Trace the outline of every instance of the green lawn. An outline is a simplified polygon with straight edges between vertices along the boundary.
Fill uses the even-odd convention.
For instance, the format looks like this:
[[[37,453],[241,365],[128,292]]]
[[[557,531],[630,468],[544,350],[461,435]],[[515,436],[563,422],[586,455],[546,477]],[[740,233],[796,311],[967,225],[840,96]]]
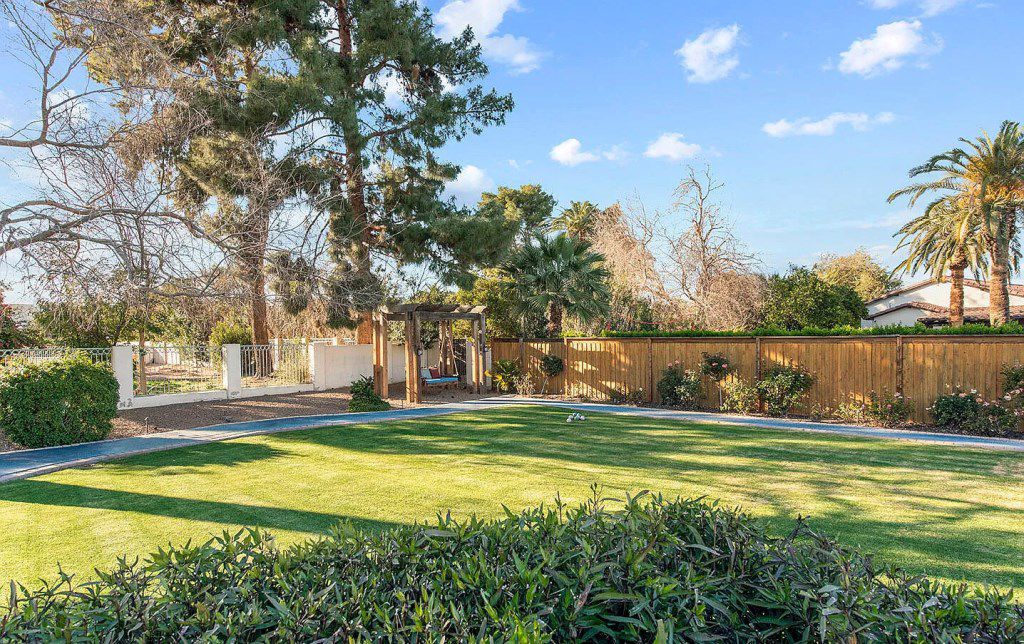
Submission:
[[[937,577],[1024,588],[1024,453],[992,452],[816,434],[684,423],[594,414],[585,424],[565,424],[566,411],[534,407],[516,407],[411,421],[285,433],[147,455],[0,485],[0,580],[52,577],[58,561],[69,571],[88,576],[94,566],[108,567],[119,554],[141,555],[169,542],[179,543],[245,524],[264,526],[288,542],[321,532],[342,518],[373,526],[429,520],[439,511],[496,517],[503,504],[515,508],[551,501],[557,493],[570,502],[587,497],[591,483],[600,483],[608,493],[653,489],[671,496],[706,496],[742,506],[782,531],[797,514],[810,515],[815,526],[904,567]]]

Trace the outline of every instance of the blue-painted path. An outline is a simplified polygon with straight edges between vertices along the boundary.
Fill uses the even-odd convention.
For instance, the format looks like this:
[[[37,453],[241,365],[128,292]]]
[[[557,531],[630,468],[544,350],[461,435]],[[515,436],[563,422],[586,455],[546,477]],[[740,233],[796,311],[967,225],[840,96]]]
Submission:
[[[454,413],[498,408],[504,406],[525,404],[551,406],[582,412],[597,412],[681,421],[696,421],[716,424],[760,427],[779,430],[806,431],[883,439],[892,439],[971,448],[1024,451],[1024,440],[987,438],[946,434],[883,429],[850,425],[829,424],[787,419],[751,417],[703,412],[693,412],[550,400],[506,397],[494,397],[479,400],[381,412],[349,413],[281,418],[214,425],[197,429],[177,430],[132,437],[56,447],[6,452],[0,453],[0,483],[64,469],[134,455],[257,435],[314,428],[430,417]]]

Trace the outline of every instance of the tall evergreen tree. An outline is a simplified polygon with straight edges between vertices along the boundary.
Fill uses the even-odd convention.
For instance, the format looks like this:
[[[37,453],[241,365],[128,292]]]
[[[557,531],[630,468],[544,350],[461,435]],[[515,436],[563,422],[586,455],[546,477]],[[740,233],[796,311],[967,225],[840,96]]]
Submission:
[[[321,91],[311,112],[332,132],[322,150],[312,149],[311,159],[325,169],[321,203],[330,214],[330,244],[336,268],[331,280],[331,319],[340,325],[361,320],[359,338],[368,342],[369,328],[367,314],[382,298],[381,269],[389,263],[427,265],[446,283],[468,283],[476,265],[496,262],[507,243],[509,222],[493,211],[472,212],[443,197],[444,184],[457,176],[458,166],[440,161],[435,152],[445,144],[502,122],[513,105],[511,97],[479,86],[488,71],[471,28],[449,42],[437,37],[430,12],[413,0],[340,0],[335,3],[318,5],[314,11],[328,15],[315,37],[292,49],[302,68],[315,77]]]
[[[258,343],[263,337],[256,318],[265,315],[264,280],[269,214],[282,209],[290,198],[302,197],[326,218],[332,265],[325,283],[330,323],[360,327],[360,340],[369,341],[369,314],[383,299],[383,273],[396,264],[426,264],[446,283],[469,281],[477,264],[495,263],[508,244],[510,223],[492,211],[472,212],[444,196],[444,186],[460,169],[435,155],[443,145],[504,121],[513,99],[479,85],[488,72],[471,29],[448,42],[435,35],[431,13],[413,0],[312,0],[254,4],[237,0],[62,0],[66,16],[103,10],[117,14],[136,37],[112,45],[90,65],[99,79],[145,74],[152,83],[175,97],[169,109],[201,119],[202,127],[177,141],[158,140],[153,148],[179,167],[185,203],[198,212],[214,211],[229,238],[242,243],[249,252],[240,255],[240,268],[252,280],[254,332]]]

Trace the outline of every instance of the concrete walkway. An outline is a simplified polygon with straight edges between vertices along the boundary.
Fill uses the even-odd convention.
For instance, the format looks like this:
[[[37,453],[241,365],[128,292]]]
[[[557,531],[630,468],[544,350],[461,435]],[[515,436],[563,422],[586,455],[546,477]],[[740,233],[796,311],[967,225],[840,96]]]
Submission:
[[[539,399],[528,399],[503,396],[434,406],[378,412],[352,413],[283,418],[222,424],[193,429],[172,431],[72,445],[0,453],[0,483],[69,468],[134,455],[251,436],[304,429],[396,420],[423,418],[468,411],[475,411],[525,404],[559,407],[584,413],[595,412],[672,420],[758,427],[780,430],[804,431],[883,439],[892,439],[953,446],[1024,452],[1024,440],[985,438],[944,434],[883,429],[850,425],[825,424],[799,420],[750,417],[702,412],[692,412]]]

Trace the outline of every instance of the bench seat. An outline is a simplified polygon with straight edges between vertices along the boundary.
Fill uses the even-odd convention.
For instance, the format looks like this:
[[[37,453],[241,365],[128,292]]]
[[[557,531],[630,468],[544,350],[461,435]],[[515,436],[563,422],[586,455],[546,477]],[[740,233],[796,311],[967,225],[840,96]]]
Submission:
[[[457,377],[441,377],[439,378],[428,378],[422,379],[425,385],[433,385],[452,384],[457,383],[461,380]]]

